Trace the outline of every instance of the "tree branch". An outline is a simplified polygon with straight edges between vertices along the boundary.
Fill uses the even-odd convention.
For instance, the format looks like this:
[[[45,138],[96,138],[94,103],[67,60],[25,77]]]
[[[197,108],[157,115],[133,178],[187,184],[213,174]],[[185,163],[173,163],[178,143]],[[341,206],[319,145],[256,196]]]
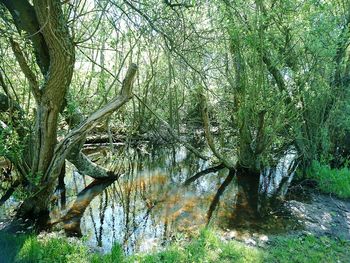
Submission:
[[[109,178],[115,176],[111,171],[108,171],[102,167],[97,165],[90,160],[86,155],[81,152],[81,149],[84,144],[86,140],[86,136],[82,136],[82,137],[78,143],[76,143],[67,156],[67,160],[73,164],[76,168],[80,174],[89,176],[96,179],[103,178]],[[73,113],[69,116],[65,116],[66,121],[72,129],[77,126],[84,121],[83,114],[76,108]]]
[[[131,99],[132,95],[132,84],[136,74],[137,70],[137,64],[131,64],[127,72],[119,95],[109,103],[102,108],[91,115],[76,128],[74,129],[66,135],[65,139],[58,144],[55,150],[54,158],[52,160],[50,166],[45,175],[46,180],[55,180],[58,173],[63,162],[66,158],[75,145],[81,141],[81,138],[85,136],[85,134],[95,127],[101,120],[107,117],[122,106]]]
[[[171,8],[177,7],[181,7],[188,8],[194,7],[194,5],[183,3],[171,3],[171,0],[164,0],[164,3]]]
[[[45,75],[48,71],[50,60],[48,48],[40,31],[40,27],[35,13],[34,8],[27,0],[0,0],[0,4],[1,3],[9,10],[19,33],[21,34],[21,30],[27,32],[33,44],[34,50],[35,55],[39,66],[43,75]]]
[[[212,136],[210,130],[210,124],[208,112],[206,99],[203,93],[200,94],[201,98],[201,103],[202,117],[205,134],[205,135],[208,145],[215,156],[229,169],[233,169],[235,166],[233,162],[229,159],[223,155],[216,149],[213,137]]]
[[[9,38],[13,52],[22,70],[22,71],[28,80],[30,85],[31,90],[37,102],[40,100],[41,94],[39,87],[38,81],[37,81],[36,77],[33,72],[30,68],[18,43],[16,42],[11,38]]]

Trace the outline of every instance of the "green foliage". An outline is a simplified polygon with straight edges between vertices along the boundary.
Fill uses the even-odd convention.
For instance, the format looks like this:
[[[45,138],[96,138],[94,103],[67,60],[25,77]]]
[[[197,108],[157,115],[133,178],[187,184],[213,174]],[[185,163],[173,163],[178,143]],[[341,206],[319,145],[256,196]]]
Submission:
[[[330,193],[334,194],[339,197],[344,198],[350,198],[350,169],[346,167],[339,169],[333,169],[328,165],[315,161],[313,161],[311,166],[307,169],[306,173],[308,178],[315,179],[317,182],[320,190],[325,193]]]
[[[40,181],[42,177],[42,174],[40,173],[30,173],[27,175],[27,179],[34,185],[39,185]]]
[[[27,238],[17,256],[16,259],[17,262],[30,263],[50,262],[55,263],[61,263],[65,262],[70,263],[82,263],[89,262],[89,255],[87,247],[79,244],[74,243],[70,243],[66,239],[60,238],[54,238],[42,241],[38,241],[37,237],[32,236]]]
[[[5,156],[11,159],[16,159],[20,157],[23,149],[22,145],[21,147],[20,139],[17,132],[13,129],[9,127],[7,127],[3,129],[0,129],[0,156]]]
[[[77,111],[78,107],[78,106],[77,102],[69,97],[69,99],[67,103],[66,110],[68,115],[72,115],[73,114]]]

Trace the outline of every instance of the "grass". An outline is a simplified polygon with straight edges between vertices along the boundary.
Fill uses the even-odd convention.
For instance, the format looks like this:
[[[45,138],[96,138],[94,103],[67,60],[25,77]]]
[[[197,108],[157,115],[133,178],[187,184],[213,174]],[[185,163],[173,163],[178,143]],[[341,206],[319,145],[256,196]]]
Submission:
[[[316,180],[318,184],[318,188],[325,193],[330,193],[335,195],[341,198],[350,198],[350,169],[346,167],[339,169],[331,169],[329,165],[322,164],[316,161],[314,161],[307,171],[307,177]]]
[[[345,241],[331,239],[327,237],[303,236],[299,237],[295,236],[281,237],[275,238],[267,248],[260,248],[250,247],[236,241],[222,241],[218,236],[218,232],[213,230],[203,230],[199,235],[190,242],[180,241],[175,242],[163,251],[147,254],[138,254],[130,256],[125,256],[120,245],[115,245],[109,254],[104,255],[89,253],[89,249],[80,243],[72,242],[65,238],[52,238],[43,240],[33,236],[4,236],[0,239],[2,242],[6,238],[7,249],[3,250],[4,243],[0,243],[0,262],[5,263],[9,262],[68,263],[110,263],[114,262],[123,263],[136,262],[153,263],[163,262],[167,263],[178,262],[230,262],[247,263],[251,262],[284,263],[291,263],[296,262],[300,263],[345,262],[349,262],[350,254],[350,243]]]
[[[76,262],[80,263],[91,262],[90,260],[89,249],[81,243],[77,242],[71,242],[67,239],[62,237],[58,238],[48,238],[43,240],[34,235],[12,235],[0,232],[0,263],[11,263],[15,262],[32,263],[49,263],[47,262],[71,263]]]
[[[266,262],[287,263],[291,262],[310,263],[322,263],[349,262],[350,256],[350,245],[349,241],[338,240],[334,240],[327,237],[316,237],[312,235],[297,237],[281,237],[274,240],[270,247],[268,257]]]
[[[44,241],[38,240],[38,238],[34,236],[29,236],[25,241],[21,249],[17,255],[15,259],[16,262],[31,263],[40,263],[53,262],[61,263],[65,262],[70,263],[75,263],[77,262],[82,263],[86,263],[90,262],[89,257],[89,249],[85,246],[81,244],[74,243],[70,243],[67,239],[63,238],[51,238]]]
[[[215,231],[203,230],[198,237],[187,244],[176,243],[172,246],[164,251],[151,254],[131,256],[124,262],[136,262],[153,263],[164,262],[168,263],[179,262],[235,262],[239,263],[262,262],[265,255],[264,251],[254,248],[246,246],[236,241],[226,242],[221,241]]]

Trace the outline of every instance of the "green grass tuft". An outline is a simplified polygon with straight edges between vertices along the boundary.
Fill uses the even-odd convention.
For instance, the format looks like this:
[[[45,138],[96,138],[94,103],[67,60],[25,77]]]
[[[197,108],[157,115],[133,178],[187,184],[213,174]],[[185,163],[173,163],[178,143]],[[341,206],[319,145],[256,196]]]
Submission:
[[[348,241],[334,240],[327,237],[316,237],[312,235],[307,236],[297,237],[284,237],[274,240],[269,249],[269,255],[265,262],[282,263],[288,263],[292,262],[305,263],[319,263],[324,262],[331,263],[344,262],[349,262],[350,256],[350,244]]]
[[[52,263],[86,263],[90,262],[90,257],[89,253],[88,248],[80,244],[74,243],[70,243],[67,239],[63,238],[51,238],[47,240],[39,240],[34,236],[29,236],[25,241],[23,245],[16,258],[16,262],[31,263],[49,262]]]
[[[315,160],[307,171],[307,177],[316,180],[319,188],[322,192],[327,193],[331,193],[341,198],[350,198],[350,169],[346,167],[339,169],[331,169],[329,165],[321,164]]]
[[[106,255],[94,254],[92,257],[91,262],[94,263],[101,263],[101,262],[105,263],[124,262],[125,262],[125,258],[123,250],[121,245],[119,244],[115,244],[112,248],[110,253]]]
[[[143,254],[129,257],[126,262],[134,262],[153,263],[164,262],[168,263],[183,262],[185,263],[190,262],[236,262],[241,263],[258,262],[256,263],[262,262],[265,256],[265,252],[256,248],[248,247],[236,241],[225,242],[221,241],[217,232],[210,230],[203,230],[197,238],[195,238],[187,244],[183,242],[180,243],[176,242],[169,248],[161,252],[150,254]]]

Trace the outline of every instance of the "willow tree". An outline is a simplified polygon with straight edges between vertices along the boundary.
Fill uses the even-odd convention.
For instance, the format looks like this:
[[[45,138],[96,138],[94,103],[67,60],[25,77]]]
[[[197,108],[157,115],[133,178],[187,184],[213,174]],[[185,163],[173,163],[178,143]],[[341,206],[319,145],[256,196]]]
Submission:
[[[275,180],[280,180],[280,185],[267,191],[272,201],[285,189],[295,168],[294,165],[283,175],[271,172],[278,163],[281,157],[292,150],[306,166],[313,160],[319,160],[328,153],[326,147],[331,140],[328,133],[331,113],[339,98],[340,91],[344,92],[348,84],[348,78],[349,10],[349,1],[331,1],[322,3],[291,1],[235,1],[223,0],[218,4],[210,7],[218,14],[210,20],[220,25],[226,35],[218,44],[212,55],[218,57],[216,66],[223,69],[211,75],[222,76],[219,81],[212,80],[209,86],[199,89],[204,127],[208,144],[217,160],[232,171],[223,183],[223,187],[235,177],[239,188],[237,199],[236,214],[243,220],[261,215],[266,197],[266,186]],[[219,129],[225,131],[226,137],[220,141],[210,134],[210,119],[219,120]],[[216,85],[223,88],[212,88]],[[275,178],[283,176],[283,180]]]
[[[68,23],[69,17],[62,12],[67,3],[56,0],[37,1],[19,0],[12,1],[1,0],[2,18],[5,24],[9,25],[13,24],[18,32],[13,36],[5,33],[0,41],[7,43],[11,46],[13,54],[30,88],[32,95],[35,99],[35,115],[32,119],[27,116],[29,114],[20,104],[9,87],[6,78],[6,69],[2,69],[0,83],[4,92],[0,97],[2,124],[0,130],[3,141],[17,133],[17,145],[21,145],[21,149],[15,155],[5,151],[1,153],[13,163],[19,176],[19,180],[28,195],[18,210],[17,216],[23,218],[29,218],[34,220],[47,219],[50,199],[54,191],[57,179],[64,165],[65,159],[69,159],[83,173],[96,178],[116,176],[94,165],[80,151],[87,133],[96,126],[98,122],[107,117],[126,103],[132,96],[132,85],[137,69],[136,64],[131,64],[124,79],[119,95],[85,119],[78,111],[66,118],[73,126],[63,139],[58,140],[58,123],[62,112],[67,104],[67,96],[72,79],[75,61],[75,46]],[[35,54],[35,65],[31,64],[25,53]],[[23,50],[21,43],[29,43],[29,50]],[[31,180],[34,176],[35,180]]]

